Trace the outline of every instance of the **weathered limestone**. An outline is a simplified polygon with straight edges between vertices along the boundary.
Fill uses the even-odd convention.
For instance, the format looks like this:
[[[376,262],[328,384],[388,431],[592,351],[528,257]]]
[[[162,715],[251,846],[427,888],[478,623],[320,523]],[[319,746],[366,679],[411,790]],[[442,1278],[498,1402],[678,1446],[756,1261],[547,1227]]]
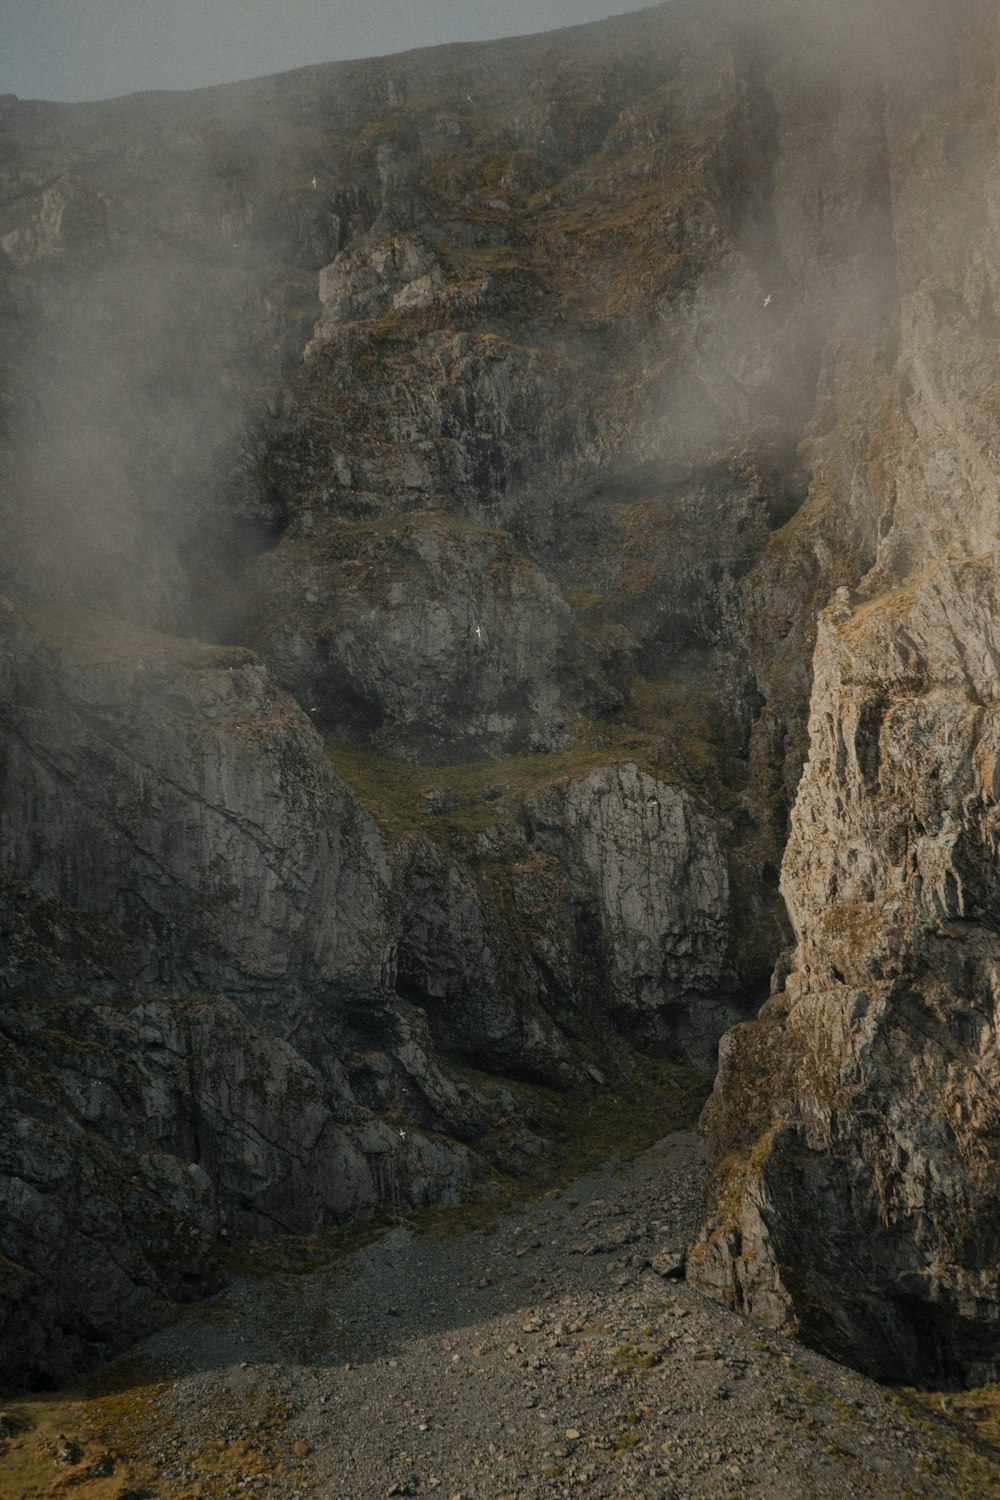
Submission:
[[[319,273],[319,293],[322,311],[311,341],[305,348],[304,357],[308,359],[331,338],[337,328],[345,323],[373,319],[392,309],[401,310],[427,307],[444,281],[440,263],[430,250],[413,236],[397,236],[389,242],[342,253]]]
[[[992,552],[972,561],[938,563],[923,582],[860,602],[843,593],[824,615],[817,646],[809,754],[794,813],[782,884],[798,940],[785,987],[754,1023],[735,1029],[722,1044],[718,1083],[706,1120],[719,1154],[715,1210],[688,1270],[703,1289],[773,1324],[785,1324],[872,1372],[912,1379],[996,1379],[998,1245],[997,1043],[1000,948],[996,937],[1000,656],[998,562]]]
[[[997,459],[996,358],[992,307],[999,273],[989,225],[995,215],[996,13],[972,3],[946,22],[923,13],[903,58],[872,54],[871,72],[884,78],[881,161],[896,282],[886,335],[832,371],[813,459],[812,493],[792,527],[814,556],[775,552],[766,570],[774,594],[776,563],[798,589],[825,574],[804,761],[781,878],[796,943],[775,972],[776,993],[755,1023],[737,1028],[721,1044],[718,1083],[705,1117],[718,1153],[710,1214],[688,1274],[708,1292],[881,1375],[926,1381],[994,1379],[1000,1315],[995,1097],[997,726]],[[819,548],[816,521],[833,501],[851,564],[837,577]],[[786,691],[772,665],[765,683],[776,703]]]
[[[263,668],[246,649],[209,647],[151,634],[78,610],[7,603],[0,615],[2,694],[7,710],[0,765],[4,802],[3,876],[28,882],[41,893],[115,922],[138,951],[141,984],[226,991],[251,1008],[259,994],[261,1010],[290,1029],[301,1018],[304,995],[326,985],[378,988],[387,970],[389,944],[382,909],[390,869],[375,824],[333,774],[313,729],[297,705],[276,691]]]

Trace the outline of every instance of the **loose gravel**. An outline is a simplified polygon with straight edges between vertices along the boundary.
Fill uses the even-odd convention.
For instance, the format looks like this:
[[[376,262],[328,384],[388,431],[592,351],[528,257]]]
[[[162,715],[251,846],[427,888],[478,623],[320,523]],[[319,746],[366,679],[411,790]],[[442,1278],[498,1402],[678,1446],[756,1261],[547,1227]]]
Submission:
[[[962,1416],[933,1411],[701,1299],[682,1281],[683,1248],[698,1230],[705,1162],[697,1136],[671,1135],[633,1162],[615,1163],[503,1220],[495,1232],[434,1239],[403,1226],[323,1272],[237,1279],[213,1302],[147,1342],[144,1353],[161,1380],[134,1435],[135,1459],[150,1481],[132,1496],[257,1496],[264,1500],[364,1500],[431,1494],[451,1500],[540,1500],[544,1497],[718,1497],[722,1500],[834,1500],[993,1494],[1000,1467],[961,1430]]]

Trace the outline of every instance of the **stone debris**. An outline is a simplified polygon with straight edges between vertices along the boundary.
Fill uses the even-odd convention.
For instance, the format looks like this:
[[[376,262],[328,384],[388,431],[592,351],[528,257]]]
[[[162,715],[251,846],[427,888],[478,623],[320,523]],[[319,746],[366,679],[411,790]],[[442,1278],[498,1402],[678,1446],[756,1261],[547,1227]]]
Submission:
[[[916,1403],[726,1311],[646,1265],[630,1266],[610,1285],[604,1260],[568,1254],[584,1220],[600,1231],[627,1222],[650,1248],[666,1232],[675,1244],[696,1231],[705,1155],[696,1137],[669,1137],[634,1162],[610,1164],[598,1174],[541,1200],[498,1232],[429,1240],[401,1227],[351,1256],[337,1271],[299,1274],[292,1288],[280,1278],[237,1280],[218,1301],[210,1321],[193,1314],[148,1341],[142,1355],[172,1378],[156,1409],[156,1437],[136,1432],[132,1466],[150,1465],[149,1495],[163,1500],[211,1478],[206,1451],[221,1444],[252,1442],[265,1458],[257,1473],[232,1492],[270,1500],[350,1500],[440,1494],[475,1500],[549,1500],[565,1497],[739,1500],[950,1500],[1000,1484],[1000,1462],[955,1450],[985,1409],[956,1398],[951,1416]],[[515,1242],[528,1234],[540,1240],[533,1273],[491,1274],[487,1289],[477,1287],[501,1237]]]

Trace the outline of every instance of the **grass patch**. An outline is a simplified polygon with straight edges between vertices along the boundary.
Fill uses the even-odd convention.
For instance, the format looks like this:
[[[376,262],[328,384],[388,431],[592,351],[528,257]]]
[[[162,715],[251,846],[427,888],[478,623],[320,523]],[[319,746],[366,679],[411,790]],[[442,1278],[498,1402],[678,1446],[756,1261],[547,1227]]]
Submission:
[[[53,1395],[43,1394],[24,1397],[5,1404],[4,1416],[13,1433],[0,1441],[0,1500],[50,1500],[70,1493],[79,1500],[117,1500],[125,1481],[138,1479],[126,1456],[132,1446],[131,1436],[137,1428],[154,1436],[158,1430],[157,1402],[170,1384],[155,1380],[149,1367],[139,1360],[120,1361],[93,1383]]]
[[[630,1373],[637,1373],[651,1370],[663,1362],[661,1352],[640,1348],[627,1343],[617,1348],[611,1358],[611,1363],[615,1369]]]
[[[938,1450],[936,1457],[923,1461],[923,1470],[941,1486],[938,1493],[968,1500],[1000,1500],[1000,1385],[992,1384],[977,1389],[951,1394],[946,1398],[941,1394],[907,1389],[893,1396],[892,1403],[905,1418],[916,1422]],[[970,1421],[966,1413],[976,1412],[980,1420]],[[945,1409],[942,1403],[946,1399],[950,1409]]]
[[[48,648],[67,653],[79,667],[125,664],[149,656],[168,658],[185,666],[207,668],[246,659],[247,653],[242,647],[227,648],[163,634],[143,628],[129,621],[95,612],[70,604],[17,603],[15,612],[28,623]]]
[[[519,821],[521,805],[550,785],[583,777],[603,767],[631,762],[664,782],[687,786],[697,794],[709,784],[734,813],[746,779],[746,762],[740,758],[738,728],[726,719],[708,692],[679,681],[637,681],[630,706],[616,721],[579,721],[577,738],[558,751],[436,766],[407,764],[384,755],[371,746],[357,747],[335,739],[327,742],[327,753],[334,770],[349,784],[389,832],[399,835],[422,834],[446,845],[462,844],[485,829]],[[444,811],[432,812],[431,807],[445,803]]]
[[[587,724],[573,744],[552,752],[441,766],[410,765],[390,758],[369,747],[357,748],[338,741],[328,742],[327,751],[334,770],[349,784],[388,831],[403,835],[420,833],[449,845],[467,840],[484,830],[518,819],[521,803],[554,783],[580,778],[605,766],[631,761],[651,769],[661,750],[653,734],[628,724]],[[444,795],[452,805],[450,809],[433,814],[427,802]],[[655,774],[666,775],[661,765]]]
[[[301,1472],[289,1472],[282,1436],[288,1409],[271,1388],[259,1387],[250,1392],[257,1432],[250,1437],[225,1441],[180,1429],[168,1411],[174,1382],[161,1378],[147,1360],[131,1355],[114,1363],[89,1383],[54,1396],[31,1396],[6,1403],[3,1416],[11,1435],[0,1440],[0,1500],[53,1500],[70,1495],[77,1500],[119,1500],[131,1491],[182,1500],[229,1500],[256,1480],[272,1482],[284,1468],[290,1488],[302,1481]],[[165,1480],[153,1449],[173,1451],[189,1472],[190,1478]],[[246,1396],[232,1397],[232,1410],[214,1413],[211,1425],[216,1428],[227,1417],[245,1421]]]

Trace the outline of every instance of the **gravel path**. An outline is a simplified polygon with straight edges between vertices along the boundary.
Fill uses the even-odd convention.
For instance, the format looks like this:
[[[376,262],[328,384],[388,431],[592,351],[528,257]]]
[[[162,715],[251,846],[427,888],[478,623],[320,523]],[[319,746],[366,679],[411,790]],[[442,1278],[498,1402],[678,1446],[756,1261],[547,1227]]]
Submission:
[[[1000,1473],[984,1445],[979,1453],[961,1413],[924,1411],[881,1387],[702,1300],[675,1276],[679,1250],[697,1231],[704,1163],[696,1136],[670,1135],[636,1161],[609,1166],[503,1221],[497,1232],[434,1240],[400,1227],[330,1271],[237,1280],[215,1301],[148,1342],[145,1351],[159,1375],[131,1437],[148,1483],[125,1494],[170,1497],[258,1496],[263,1500],[378,1500],[389,1496],[436,1495],[452,1500],[533,1500],[554,1496],[825,1500],[991,1495]]]

